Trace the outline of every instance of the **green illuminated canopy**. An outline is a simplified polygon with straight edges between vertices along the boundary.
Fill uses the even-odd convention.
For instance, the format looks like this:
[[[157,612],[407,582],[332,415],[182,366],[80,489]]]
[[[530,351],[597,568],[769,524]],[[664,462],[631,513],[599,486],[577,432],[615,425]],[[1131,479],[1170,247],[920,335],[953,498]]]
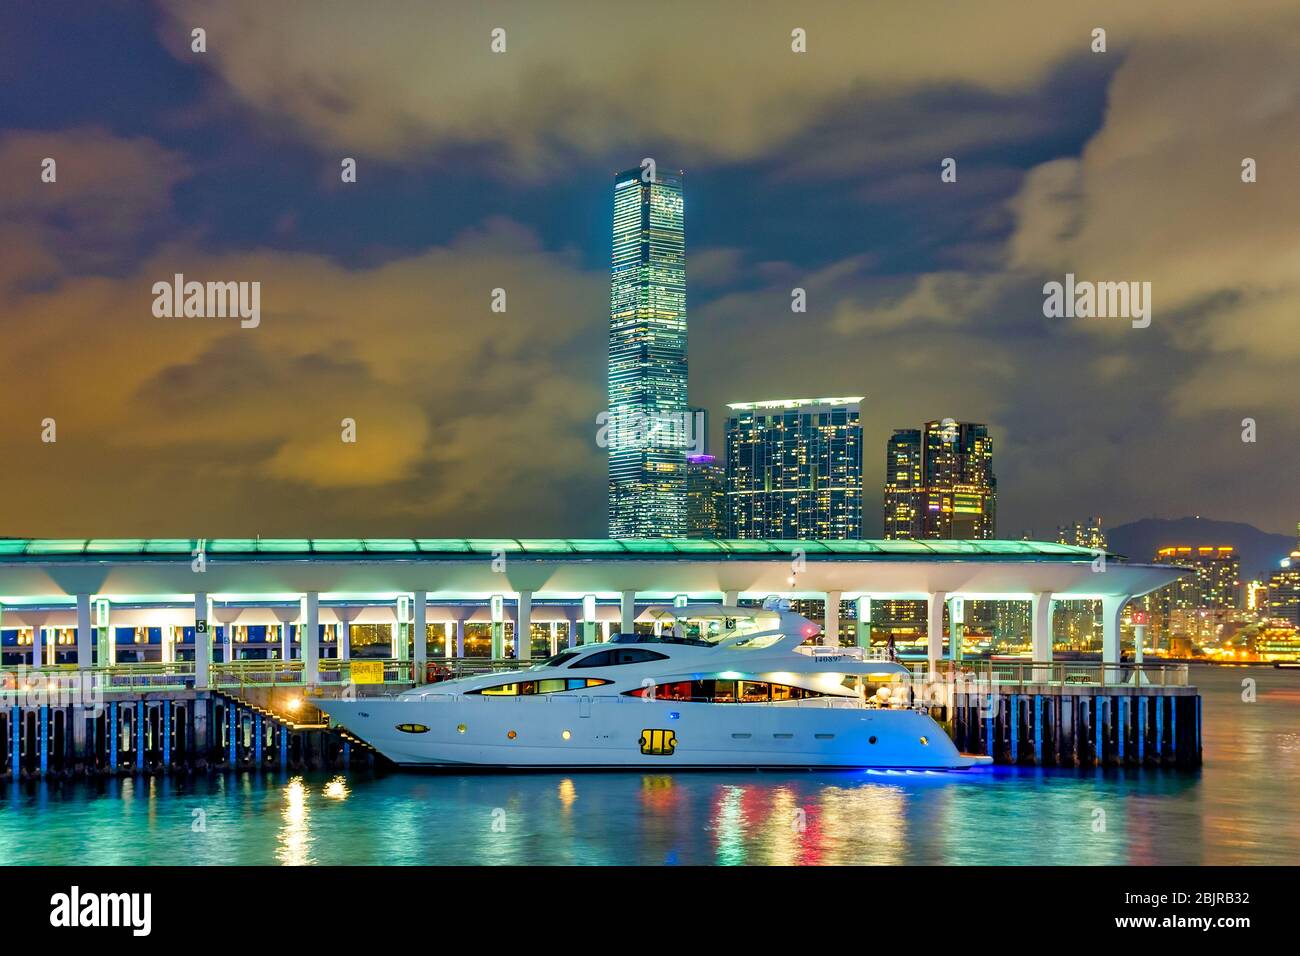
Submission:
[[[1091,561],[1098,553],[1088,548],[1048,542],[1012,540],[834,540],[566,539],[339,539],[243,539],[203,539],[202,548],[210,556],[258,559],[321,557],[447,557],[492,554],[498,552],[538,556],[675,557],[683,559],[719,559],[787,556],[800,549],[808,559],[829,558],[1019,560]],[[195,539],[34,539],[0,538],[0,561],[127,558],[190,556],[201,546]]]

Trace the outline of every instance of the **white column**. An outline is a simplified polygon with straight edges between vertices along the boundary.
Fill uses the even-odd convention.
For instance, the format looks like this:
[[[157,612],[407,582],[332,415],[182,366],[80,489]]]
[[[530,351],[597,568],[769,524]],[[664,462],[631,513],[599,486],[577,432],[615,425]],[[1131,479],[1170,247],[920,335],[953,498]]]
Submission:
[[[872,604],[870,597],[859,596],[857,600],[857,646],[864,649],[870,649],[871,637],[871,626]]]
[[[518,600],[515,632],[516,658],[520,660],[531,660],[531,614],[533,591],[520,591]]]
[[[44,665],[44,630],[43,626],[38,624],[33,626],[32,655],[32,669],[41,669]]]
[[[1036,662],[1050,662],[1053,658],[1052,623],[1052,614],[1053,600],[1050,591],[1031,595],[1031,633],[1032,659]]]
[[[931,671],[936,670],[939,661],[942,657],[943,633],[943,611],[947,596],[945,592],[932,592],[927,599],[928,606],[927,625],[927,656],[928,666]]]
[[[444,656],[450,658],[454,656],[456,626],[456,622],[452,620],[448,620],[444,622]]]
[[[222,627],[223,663],[231,663],[234,659],[234,633],[235,624],[232,622],[226,622]],[[214,627],[217,622],[213,620],[209,626]]]
[[[1033,661],[1039,663],[1053,661],[1053,627],[1052,620],[1053,600],[1050,591],[1031,595],[1031,656]],[[1051,680],[1051,668],[1033,668],[1032,680],[1038,682]]]
[[[840,643],[839,632],[840,606],[842,591],[829,591],[824,595],[824,628],[821,642],[823,646],[838,647]]]
[[[194,597],[195,635],[195,689],[207,689],[209,685],[209,671],[211,660],[211,630],[212,622],[207,620],[208,610],[208,599],[206,593],[196,593]],[[204,632],[199,631],[199,621],[203,622]]]
[[[583,621],[582,644],[586,645],[596,641],[596,616],[597,608],[595,595],[586,595],[583,600],[582,615]]]
[[[87,594],[77,594],[76,657],[78,669],[88,669],[92,666],[94,642],[91,613],[91,596]]]
[[[567,646],[570,648],[577,646],[578,640],[577,635],[580,622],[576,617],[567,619]]]
[[[549,625],[549,647],[551,656],[558,654],[558,622],[552,620]]]
[[[724,591],[723,598],[723,602],[724,606],[733,607],[738,606],[739,598],[739,591],[735,590],[728,591]]]
[[[635,590],[623,590],[621,597],[621,614],[620,627],[621,633],[635,633]]]
[[[464,649],[465,623],[463,619],[456,620],[456,657],[460,658],[464,658]]]
[[[1103,664],[1120,664],[1122,650],[1121,643],[1121,618],[1124,607],[1128,600],[1128,596],[1112,596],[1102,597],[1103,630],[1102,659]],[[1105,668],[1105,681],[1109,683],[1118,682],[1120,678],[1119,668]]]
[[[286,621],[280,621],[280,629],[281,657],[286,662],[292,660],[292,622]]]
[[[427,650],[427,591],[417,589],[414,593],[413,618],[413,657],[414,679],[416,683],[424,683],[426,674]]]
[[[309,686],[319,684],[319,592],[307,592],[305,602],[305,620],[301,635],[302,658],[304,663],[304,682]]]

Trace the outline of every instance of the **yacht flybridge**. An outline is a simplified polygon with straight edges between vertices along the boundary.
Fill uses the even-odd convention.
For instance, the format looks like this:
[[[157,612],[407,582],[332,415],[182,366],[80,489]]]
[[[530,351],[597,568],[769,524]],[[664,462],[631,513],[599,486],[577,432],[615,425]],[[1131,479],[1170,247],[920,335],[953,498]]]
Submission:
[[[905,668],[894,662],[865,658],[858,649],[804,646],[820,628],[775,602],[760,609],[706,605],[666,608],[656,613],[655,634],[621,634],[606,642],[573,647],[529,669],[472,676],[419,687],[395,696],[351,700],[313,699],[315,706],[399,765],[471,768],[741,768],[780,767],[964,769],[990,760],[960,753],[940,726],[926,713],[905,705]]]

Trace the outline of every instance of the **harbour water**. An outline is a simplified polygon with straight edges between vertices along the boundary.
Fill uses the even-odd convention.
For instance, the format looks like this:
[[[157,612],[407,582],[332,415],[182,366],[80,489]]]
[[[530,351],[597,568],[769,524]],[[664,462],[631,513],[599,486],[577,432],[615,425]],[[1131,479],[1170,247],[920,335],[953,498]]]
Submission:
[[[0,864],[238,864],[271,865],[322,864],[1291,864],[1300,853],[1300,670],[1195,666],[1191,678],[1203,695],[1204,767],[1197,771],[1138,769],[1085,771],[1000,767],[965,773],[810,772],[498,774],[464,776],[409,773],[339,775],[262,773],[0,784]]]

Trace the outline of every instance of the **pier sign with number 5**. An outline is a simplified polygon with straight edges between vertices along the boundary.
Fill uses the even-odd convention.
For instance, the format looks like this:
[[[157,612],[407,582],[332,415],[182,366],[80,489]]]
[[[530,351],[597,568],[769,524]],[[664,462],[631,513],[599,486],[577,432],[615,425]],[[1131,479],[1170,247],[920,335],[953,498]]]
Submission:
[[[352,682],[356,684],[382,684],[384,680],[384,670],[382,661],[351,661],[351,674]]]

